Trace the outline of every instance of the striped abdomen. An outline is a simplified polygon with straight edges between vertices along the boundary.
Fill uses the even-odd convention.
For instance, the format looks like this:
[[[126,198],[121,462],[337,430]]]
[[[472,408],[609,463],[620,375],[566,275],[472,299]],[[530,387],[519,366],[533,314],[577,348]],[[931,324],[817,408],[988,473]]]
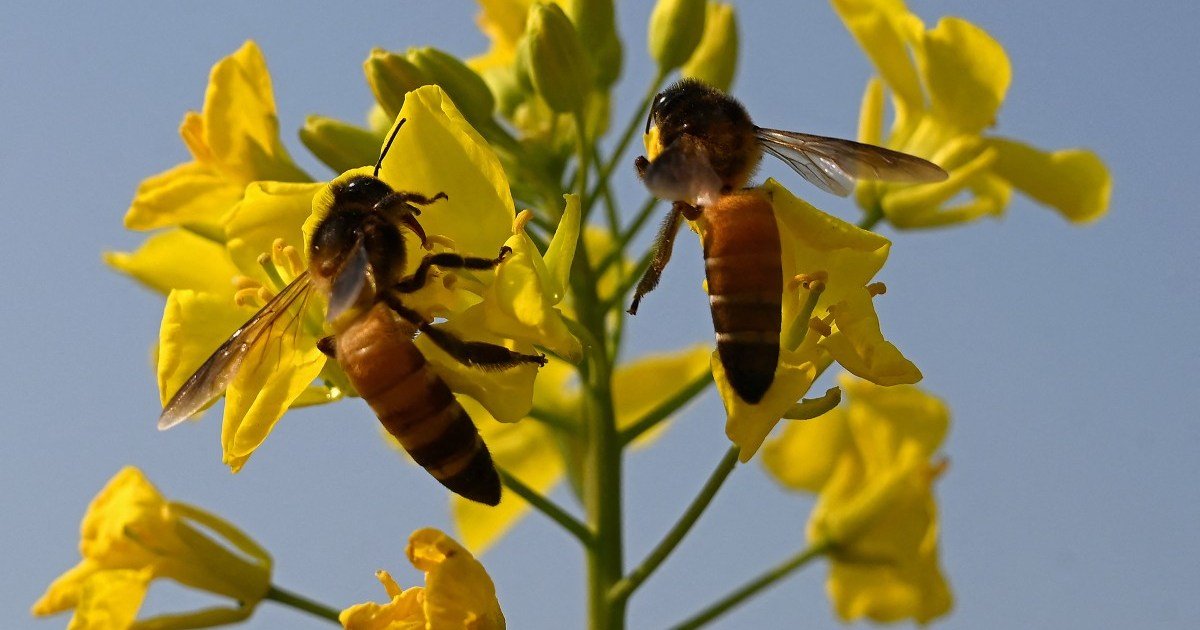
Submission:
[[[780,236],[770,201],[760,191],[746,190],[720,197],[716,203],[705,208],[702,215],[707,225],[703,239],[707,281],[718,352],[731,386],[742,399],[751,404],[759,402],[772,383],[778,361],[781,324],[782,279]]]
[[[466,498],[495,506],[500,500],[500,481],[489,452],[472,421],[443,380],[433,372],[412,340],[412,328],[398,321],[387,306],[381,303],[336,336],[336,358],[354,386],[375,412],[382,424],[399,442],[419,465],[450,490]]]

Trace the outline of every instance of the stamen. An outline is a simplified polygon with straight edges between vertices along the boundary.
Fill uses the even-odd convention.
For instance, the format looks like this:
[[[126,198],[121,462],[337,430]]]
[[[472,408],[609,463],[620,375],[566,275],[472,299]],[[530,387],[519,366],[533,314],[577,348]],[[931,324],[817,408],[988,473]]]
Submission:
[[[270,281],[277,290],[281,290],[286,284],[280,275],[277,267],[274,263],[271,255],[264,253],[259,255],[256,260],[259,265],[264,271]]]
[[[233,299],[235,304],[240,307],[249,306],[260,308],[266,302],[260,302],[259,297],[259,293],[262,289],[261,285],[257,287],[250,287],[242,288],[236,291]]]
[[[232,283],[236,290],[251,288],[256,290],[262,286],[260,282],[247,276],[238,275],[233,278]]]
[[[293,278],[299,275],[304,271],[305,267],[303,260],[298,250],[294,246],[288,245],[282,249],[282,254],[290,274]]]
[[[828,337],[832,335],[832,329],[829,323],[822,319],[814,316],[809,322],[809,328],[817,332],[823,336]]]
[[[887,289],[886,290],[886,285],[882,282],[874,282],[876,283],[868,284],[866,288],[869,294],[873,297],[885,294]]]
[[[524,209],[516,215],[513,221],[512,228],[512,233],[515,235],[522,233],[525,229],[526,225],[533,219],[533,213],[528,209]]]
[[[820,297],[825,288],[825,282],[828,275],[823,271],[810,274],[800,274],[794,277],[788,284],[790,290],[797,291],[803,288],[808,292],[800,309],[792,321],[783,338],[785,347],[794,352],[804,341],[810,328],[809,321]]]
[[[257,293],[258,298],[265,304],[275,297],[275,293],[270,290],[266,287],[260,287]]]
[[[427,236],[426,245],[426,249],[432,250],[434,245],[440,245],[450,251],[455,251],[455,245],[453,240],[443,235],[437,234],[433,235]]]

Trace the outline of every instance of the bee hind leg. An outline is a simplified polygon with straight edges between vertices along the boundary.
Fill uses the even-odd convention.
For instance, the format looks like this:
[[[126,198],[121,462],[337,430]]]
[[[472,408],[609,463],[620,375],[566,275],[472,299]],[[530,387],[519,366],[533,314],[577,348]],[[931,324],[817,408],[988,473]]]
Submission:
[[[401,293],[412,293],[423,287],[427,281],[429,269],[433,266],[449,269],[462,268],[476,270],[485,270],[493,268],[501,262],[512,250],[506,246],[501,248],[497,257],[493,259],[463,256],[456,253],[448,252],[426,255],[414,273],[402,279],[395,285],[395,289]]]
[[[336,341],[334,336],[330,335],[317,340],[316,345],[317,349],[319,350],[329,358],[336,359]]]
[[[543,354],[526,354],[513,351],[503,346],[486,342],[466,341],[451,333],[435,327],[416,312],[402,305],[394,292],[384,295],[384,301],[402,318],[417,326],[418,330],[440,348],[465,365],[486,370],[496,370],[505,369],[528,363],[544,366],[547,360]]]

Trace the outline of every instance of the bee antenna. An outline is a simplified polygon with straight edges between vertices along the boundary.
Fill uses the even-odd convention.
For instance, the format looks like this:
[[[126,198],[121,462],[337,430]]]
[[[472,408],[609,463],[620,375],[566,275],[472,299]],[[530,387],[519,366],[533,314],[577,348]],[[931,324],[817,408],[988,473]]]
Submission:
[[[406,119],[402,117],[392,132],[382,150],[375,166],[373,176],[377,178],[379,175],[383,160],[392,145],[393,142],[399,131],[406,121]]]

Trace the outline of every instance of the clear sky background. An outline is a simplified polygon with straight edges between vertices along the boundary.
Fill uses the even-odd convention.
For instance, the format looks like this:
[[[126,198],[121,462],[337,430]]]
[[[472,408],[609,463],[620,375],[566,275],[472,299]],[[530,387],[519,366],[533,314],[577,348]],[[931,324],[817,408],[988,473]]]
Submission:
[[[1177,0],[1142,5],[1114,0],[1000,3],[912,1],[929,24],[942,14],[962,15],[985,28],[1007,48],[1015,74],[997,131],[1049,148],[1086,146],[1100,153],[1114,173],[1111,215],[1091,227],[1074,228],[1049,211],[1016,197],[1006,218],[940,232],[899,233],[881,278],[890,289],[877,303],[885,332],[925,373],[924,387],[949,401],[955,416],[946,452],[952,465],[938,486],[943,562],[958,600],[945,628],[1200,627],[1200,357],[1196,189],[1200,134],[1200,4]],[[373,2],[345,11],[333,3],[20,3],[0,17],[0,174],[5,223],[0,416],[0,628],[62,628],[67,617],[34,622],[27,609],[54,577],[77,561],[78,523],[91,496],[124,464],[139,465],[167,496],[204,506],[237,524],[276,555],[276,583],[339,607],[384,596],[372,572],[387,567],[406,585],[420,580],[402,555],[408,533],[427,524],[450,530],[443,491],[383,444],[365,404],[355,401],[290,414],[237,477],[221,465],[216,418],[162,435],[153,428],[159,405],[149,360],[163,300],[102,266],[101,251],[133,249],[145,236],[124,231],[120,220],[139,181],[189,158],[175,130],[185,110],[200,108],[209,67],[251,37],[260,43],[272,72],[285,142],[314,176],[329,174],[305,154],[294,133],[309,112],[360,121],[371,100],[360,66],[370,48],[435,45],[465,57],[485,50],[472,2]],[[852,137],[869,65],[827,3],[741,2],[742,63],[735,91],[763,125]],[[631,628],[657,628],[678,620],[800,547],[810,500],[781,491],[754,462],[738,469],[692,534],[631,602]],[[637,562],[669,527],[726,448],[721,405],[711,391],[678,420],[663,441],[628,458],[628,565]],[[512,628],[567,628],[581,625],[584,600],[582,557],[570,538],[534,513],[484,557]],[[627,356],[711,340],[698,243],[684,237],[661,286],[628,328]],[[723,620],[717,627],[837,627],[823,589],[826,565],[816,563]],[[615,121],[625,121],[650,75],[644,44],[649,1],[619,6],[627,59]],[[327,627],[290,610],[265,602],[246,627]],[[855,219],[851,205],[816,191],[778,165],[764,169],[825,209]],[[167,585],[154,585],[146,609],[173,610],[208,601]],[[631,203],[642,197],[630,167],[614,179]],[[553,498],[571,504],[565,487]]]

